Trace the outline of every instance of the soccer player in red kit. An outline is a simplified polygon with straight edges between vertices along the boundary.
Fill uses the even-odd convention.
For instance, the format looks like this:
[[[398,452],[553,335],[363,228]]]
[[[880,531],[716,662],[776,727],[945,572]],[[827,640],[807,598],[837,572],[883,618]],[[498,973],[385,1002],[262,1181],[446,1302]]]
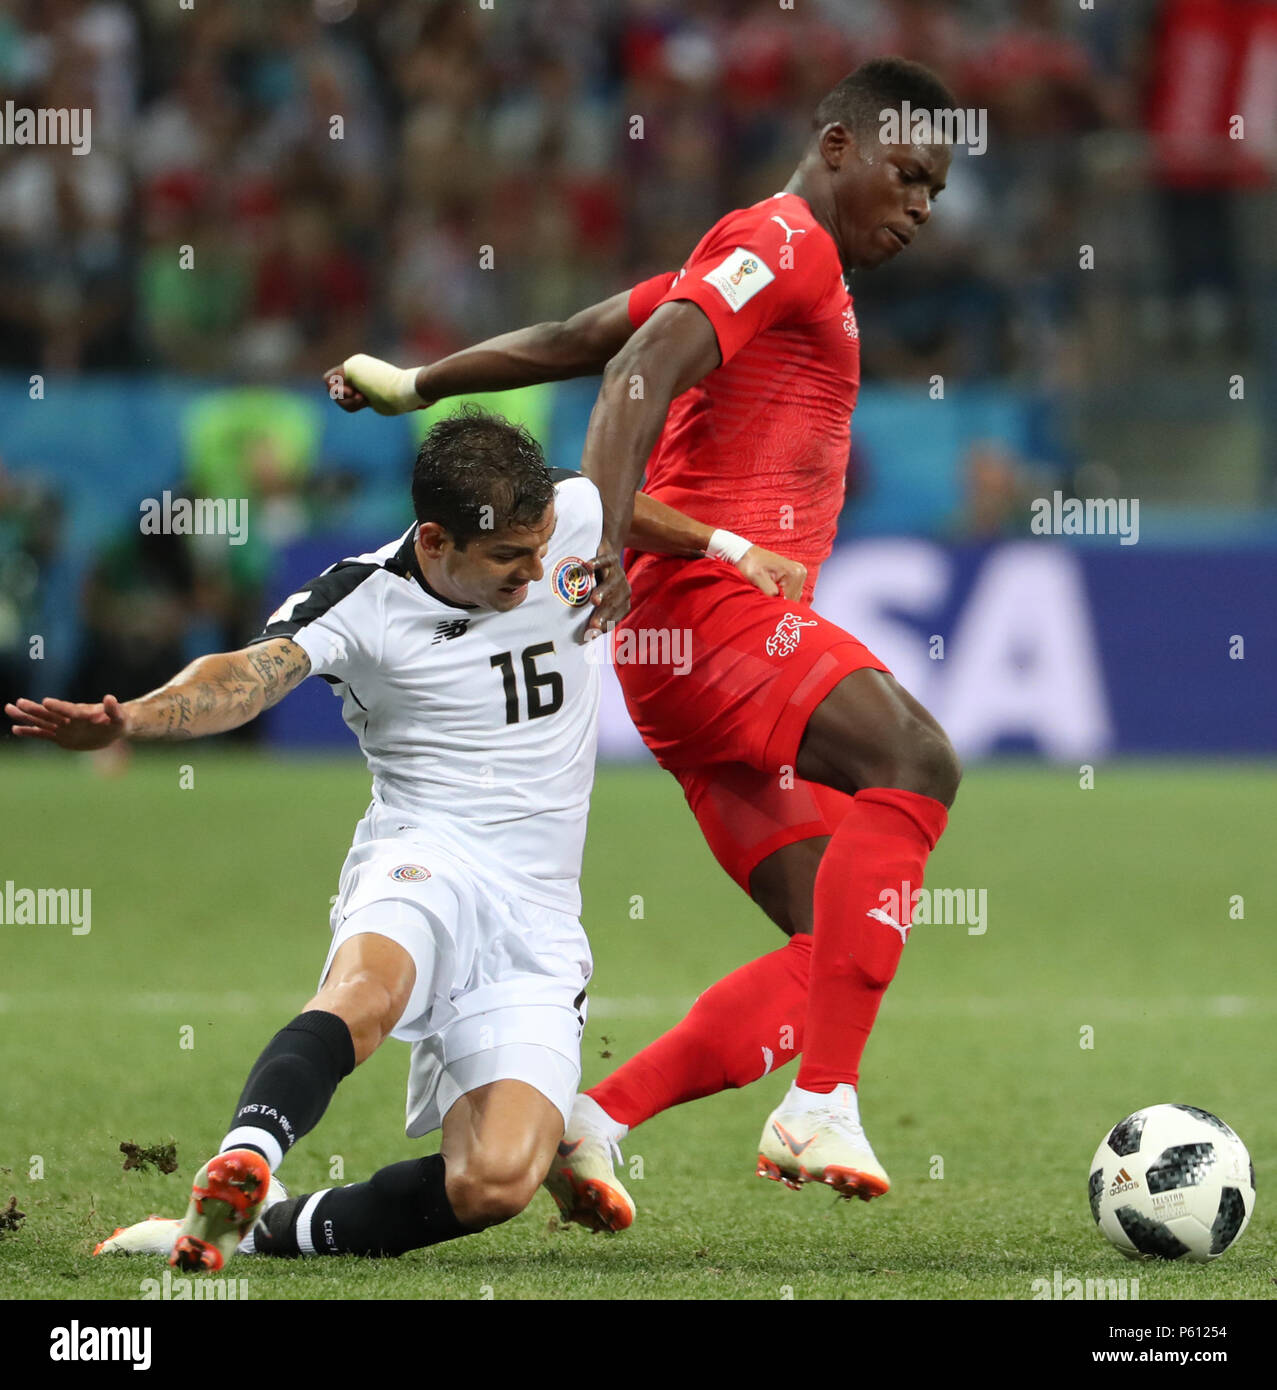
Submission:
[[[604,548],[619,552],[646,466],[645,494],[703,524],[703,554],[639,554],[628,567],[633,603],[619,630],[691,630],[691,670],[617,663],[628,708],[649,749],[677,779],[719,863],[791,938],[787,945],[737,970],[702,994],[682,1022],[579,1099],[547,1184],[570,1219],[608,1230],[630,1225],[635,1206],[612,1172],[611,1154],[629,1129],[672,1105],[755,1080],[802,1053],[797,1081],[762,1129],[757,1172],[795,1187],[811,1179],[867,1200],[890,1188],[860,1123],[857,1092],[861,1055],[909,932],[908,902],[896,918],[881,905],[905,883],[919,885],[959,785],[959,763],[942,729],[860,642],[809,607],[819,567],[830,552],[843,497],[850,419],[859,386],[858,326],[843,275],[882,264],[906,247],[927,221],[951,159],[944,145],[882,143],[881,112],[953,108],[955,99],[927,68],[883,58],[857,68],[819,103],[807,150],[784,192],[720,219],[677,273],[658,276],[597,308],[594,326],[614,333],[581,464],[603,494]],[[574,374],[585,349],[539,348],[516,334],[473,349],[466,369],[421,368],[401,390],[428,401],[456,381],[475,391]],[[798,600],[765,593],[730,566],[752,542],[806,565],[806,583]],[[393,400],[392,384],[378,379],[354,403]]]

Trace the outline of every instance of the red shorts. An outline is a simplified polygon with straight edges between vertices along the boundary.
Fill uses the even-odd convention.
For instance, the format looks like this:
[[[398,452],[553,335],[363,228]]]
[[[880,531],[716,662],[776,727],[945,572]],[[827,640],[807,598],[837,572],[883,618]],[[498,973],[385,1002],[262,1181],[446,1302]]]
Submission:
[[[842,678],[859,669],[889,670],[862,643],[802,602],[766,596],[733,567],[716,560],[645,556],[632,573],[633,605],[614,635],[616,670],[632,720],[655,758],[676,776],[712,850],[727,872],[748,892],[749,875],[762,859],[787,843],[831,832],[851,801],[845,794],[799,779],[793,774],[799,746],[813,710]]]

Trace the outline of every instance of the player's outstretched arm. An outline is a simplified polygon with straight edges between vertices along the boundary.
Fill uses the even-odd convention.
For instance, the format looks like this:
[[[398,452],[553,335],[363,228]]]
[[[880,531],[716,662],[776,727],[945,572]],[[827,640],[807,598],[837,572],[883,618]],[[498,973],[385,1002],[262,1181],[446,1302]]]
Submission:
[[[629,531],[636,492],[640,484],[646,461],[657,441],[673,399],[718,366],[721,359],[717,338],[707,315],[690,300],[663,303],[607,364],[586,436],[580,471],[600,488],[604,515],[603,548],[619,551]]]
[[[324,374],[330,397],[348,413],[370,406],[379,414],[394,415],[429,406],[442,399],[598,374],[634,331],[628,312],[629,290],[584,309],[566,321],[541,323],[492,338],[426,366],[402,368],[364,354],[356,354]]]
[[[66,749],[81,751],[101,748],[121,738],[144,741],[189,739],[227,731],[244,724],[280,700],[310,672],[310,660],[303,647],[282,636],[232,653],[219,653],[199,658],[161,688],[124,704],[108,694],[100,704],[78,704],[47,697],[39,703],[25,698],[4,706],[16,736],[44,739]]]

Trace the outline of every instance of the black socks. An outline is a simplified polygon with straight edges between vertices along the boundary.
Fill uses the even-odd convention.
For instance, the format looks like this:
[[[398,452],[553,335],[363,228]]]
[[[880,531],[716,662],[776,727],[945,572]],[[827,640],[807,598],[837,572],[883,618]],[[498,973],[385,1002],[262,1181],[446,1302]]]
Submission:
[[[445,1191],[445,1160],[440,1153],[423,1158],[404,1161],[379,1170],[370,1181],[288,1199],[273,1206],[259,1220],[254,1233],[255,1253],[283,1257],[315,1254],[353,1254],[369,1256],[395,1256],[471,1233],[461,1225],[451,1207]]]
[[[246,1082],[222,1148],[247,1147],[260,1151],[274,1169],[298,1138],[315,1127],[330,1102],[339,1082],[355,1068],[354,1044],[347,1024],[335,1014],[317,1010],[302,1013],[277,1033],[258,1058]]]
[[[256,1253],[280,1256],[345,1253],[376,1256],[394,1256],[470,1233],[454,1214],[445,1191],[445,1163],[441,1154],[394,1164],[377,1171],[370,1181],[287,1199],[272,1206],[259,1220],[253,1233]],[[261,1054],[247,1079],[223,1148],[244,1147],[259,1150],[274,1168],[297,1140],[317,1125],[341,1080],[355,1068],[354,1044],[347,1024],[335,1014],[316,1010],[301,1014],[277,1033]]]

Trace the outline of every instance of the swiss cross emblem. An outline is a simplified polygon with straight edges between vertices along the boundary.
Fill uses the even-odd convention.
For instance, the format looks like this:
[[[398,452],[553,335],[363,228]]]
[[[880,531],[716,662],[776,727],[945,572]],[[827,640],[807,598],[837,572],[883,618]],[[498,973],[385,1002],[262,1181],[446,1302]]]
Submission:
[[[443,620],[437,624],[431,645],[436,645],[446,640],[451,640],[460,636],[466,632],[470,620],[465,618]]]
[[[764,648],[767,654],[773,656],[788,656],[798,647],[802,628],[817,625],[815,620],[803,620],[798,614],[787,613],[778,623],[774,633],[767,638]]]

